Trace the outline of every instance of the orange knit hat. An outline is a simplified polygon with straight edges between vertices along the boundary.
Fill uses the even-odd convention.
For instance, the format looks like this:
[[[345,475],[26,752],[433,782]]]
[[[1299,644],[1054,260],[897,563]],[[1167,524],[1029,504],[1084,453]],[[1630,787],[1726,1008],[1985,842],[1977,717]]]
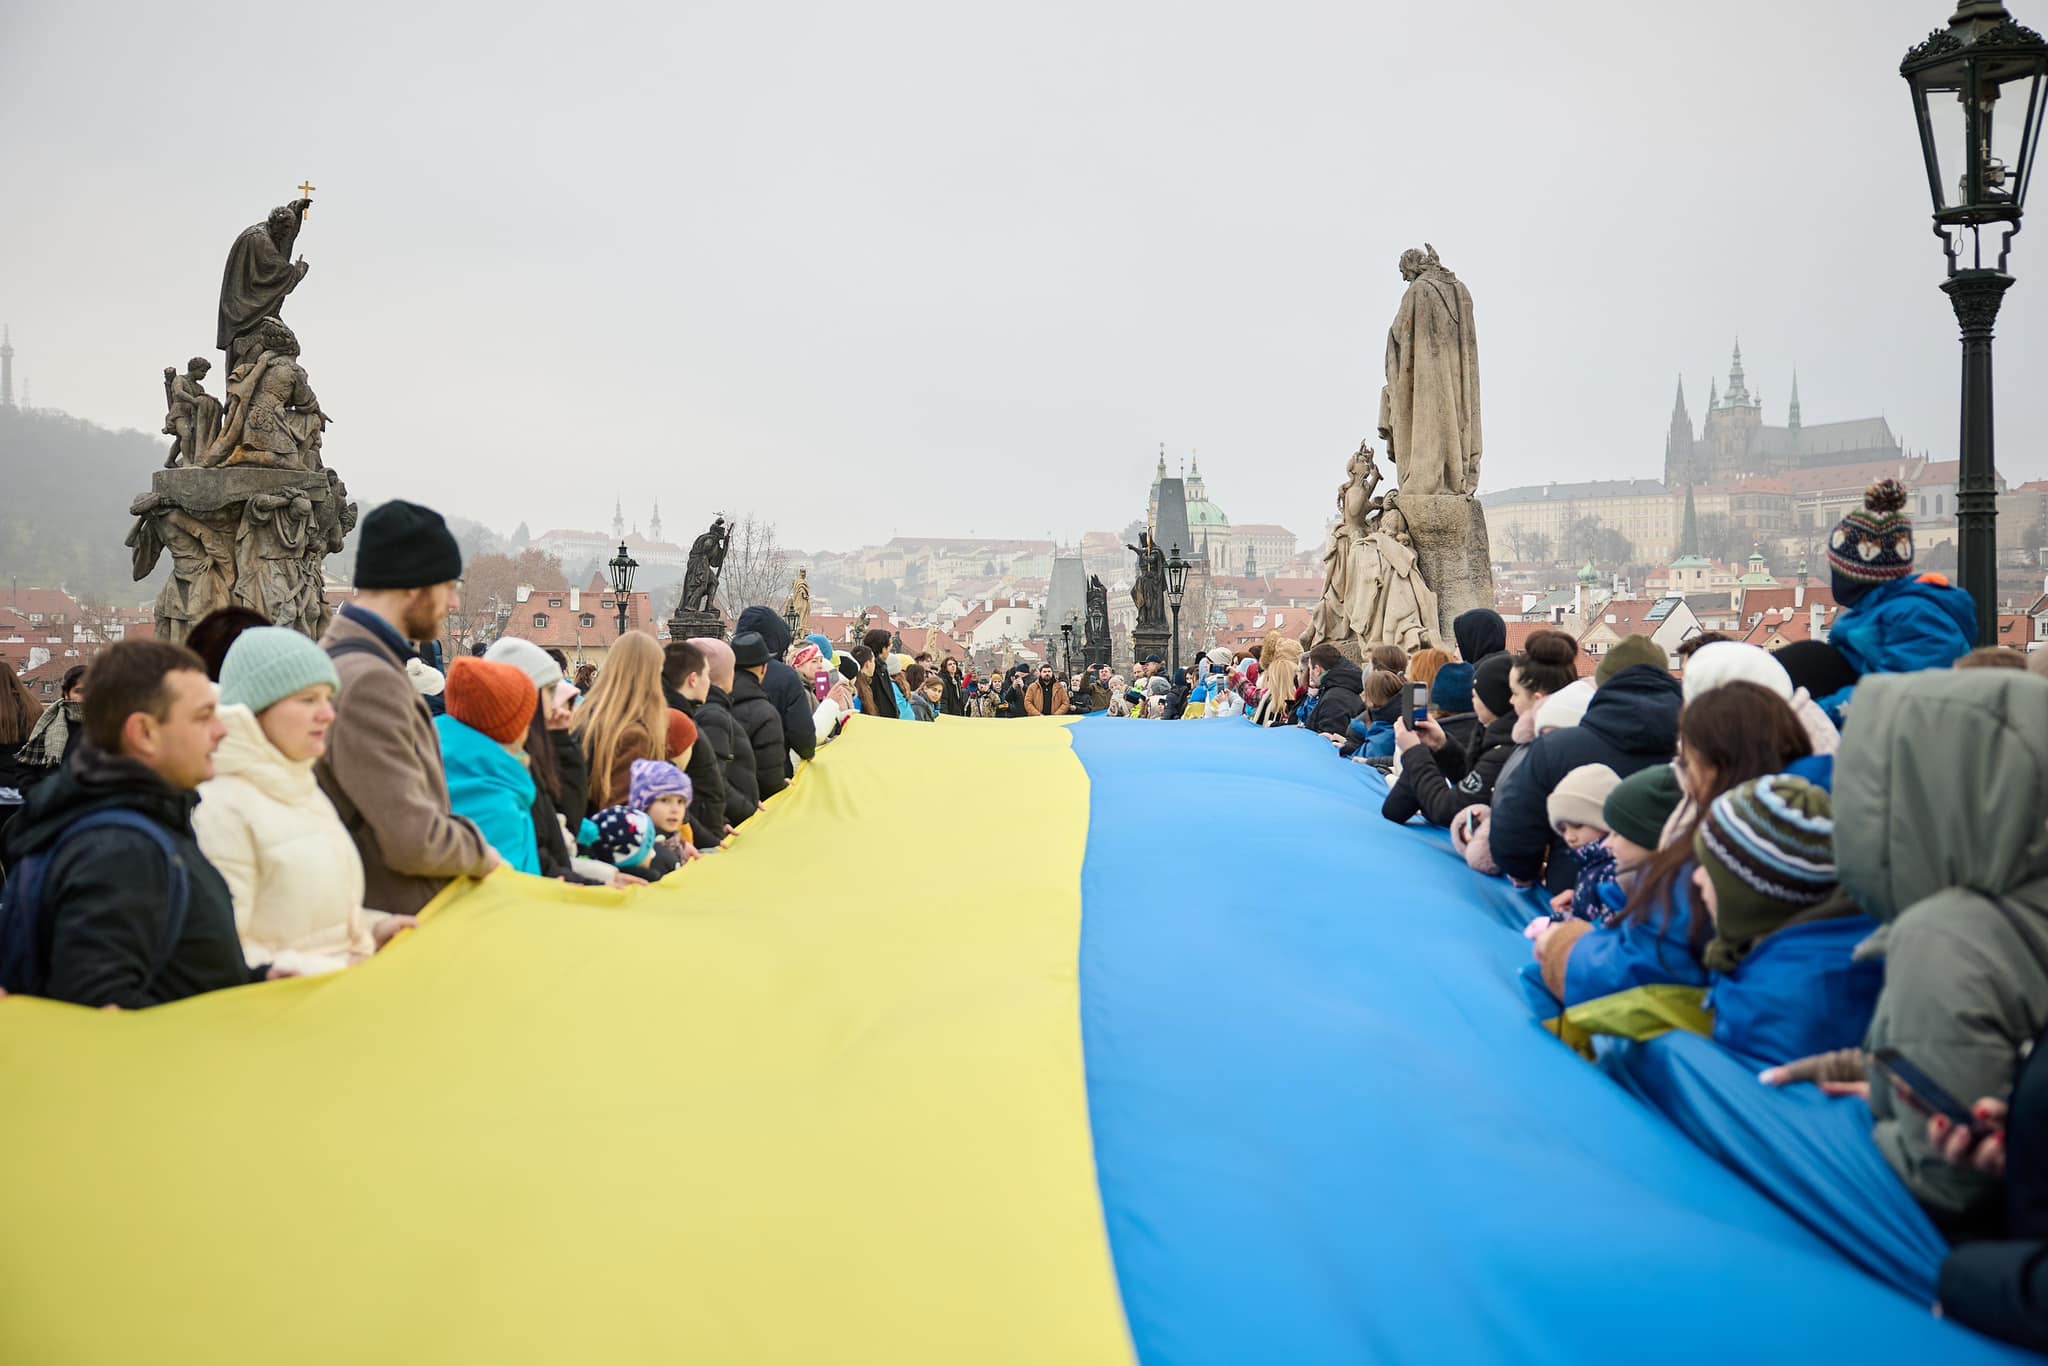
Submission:
[[[537,708],[538,690],[531,677],[515,666],[466,656],[455,659],[448,672],[444,698],[448,714],[504,745],[514,744],[527,732]]]

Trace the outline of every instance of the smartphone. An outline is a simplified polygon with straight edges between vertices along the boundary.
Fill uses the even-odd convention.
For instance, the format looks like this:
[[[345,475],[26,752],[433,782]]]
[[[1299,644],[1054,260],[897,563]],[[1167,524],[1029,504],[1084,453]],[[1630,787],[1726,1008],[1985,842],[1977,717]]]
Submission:
[[[1872,1060],[1877,1069],[1902,1089],[1901,1099],[1923,1114],[1944,1116],[1957,1125],[1979,1131],[1985,1129],[1968,1108],[1935,1083],[1928,1075],[1895,1049],[1882,1047],[1873,1053]]]
[[[1426,682],[1411,682],[1406,685],[1409,723],[1411,729],[1418,727],[1421,722],[1427,719],[1429,686]]]

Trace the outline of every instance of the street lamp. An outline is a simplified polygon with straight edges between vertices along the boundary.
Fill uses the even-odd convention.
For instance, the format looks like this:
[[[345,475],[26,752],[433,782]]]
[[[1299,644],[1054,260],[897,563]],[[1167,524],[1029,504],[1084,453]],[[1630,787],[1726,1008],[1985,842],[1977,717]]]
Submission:
[[[796,610],[793,601],[786,605],[783,615],[783,619],[788,628],[792,642],[796,639],[801,623],[801,618]]]
[[[1191,566],[1182,556],[1176,542],[1171,548],[1166,565],[1168,601],[1172,612],[1171,671],[1177,681],[1180,671],[1180,640],[1179,617],[1185,594],[1187,577]]]
[[[1063,662],[1062,675],[1066,678],[1072,678],[1072,636],[1074,628],[1074,621],[1070,618],[1059,626],[1063,642]]]
[[[630,557],[626,545],[622,542],[616,555],[608,564],[610,583],[617,601],[618,633],[622,638],[627,626],[629,599],[635,572],[638,567],[637,562]]]
[[[1960,325],[1963,351],[1958,496],[1960,585],[1976,599],[1979,643],[1996,642],[1995,476],[1993,431],[1992,330],[2004,292],[2014,281],[2004,270],[2012,236],[2018,231],[2042,122],[2043,77],[2048,74],[2048,41],[2013,20],[2001,0],[1961,0],[1946,29],[1937,29],[1904,56],[1899,71],[1909,84],[1933,203],[1934,233],[1942,239],[1949,273],[1944,284]],[[1983,234],[1987,227],[2001,227],[1994,265],[1986,266]]]

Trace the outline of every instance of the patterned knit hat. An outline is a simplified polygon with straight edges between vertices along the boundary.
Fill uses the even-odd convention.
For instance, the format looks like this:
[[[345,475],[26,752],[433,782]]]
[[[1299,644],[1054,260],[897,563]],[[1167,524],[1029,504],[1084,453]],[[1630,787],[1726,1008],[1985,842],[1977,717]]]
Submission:
[[[1908,577],[1913,571],[1914,547],[1911,522],[1904,512],[1908,491],[1896,479],[1883,479],[1865,491],[1863,507],[1847,513],[1830,535],[1828,554],[1834,595],[1839,605],[1850,607],[1878,584]]]
[[[471,657],[459,657],[451,663],[444,692],[448,715],[504,745],[511,745],[524,737],[538,708],[538,690],[532,679],[515,666]]]
[[[1826,899],[1837,884],[1830,794],[1799,777],[1779,775],[1746,782],[1713,801],[1694,836],[1693,850],[1716,892],[1715,935],[1703,956],[1710,969],[1731,972],[1760,938],[1781,927],[1797,913]]]
[[[646,865],[652,858],[655,848],[655,832],[651,820],[644,812],[625,807],[609,807],[583,821],[579,833],[579,847],[582,852],[622,870],[632,870]]]
[[[245,631],[233,641],[223,660],[220,673],[220,702],[225,705],[240,705],[257,714],[307,688],[323,685],[338,692],[340,683],[336,667],[327,653],[305,635],[293,630],[276,627],[256,627]]]
[[[646,811],[654,801],[664,797],[680,796],[686,803],[693,798],[693,786],[689,778],[672,764],[656,760],[638,759],[631,763],[628,804],[635,810]]]

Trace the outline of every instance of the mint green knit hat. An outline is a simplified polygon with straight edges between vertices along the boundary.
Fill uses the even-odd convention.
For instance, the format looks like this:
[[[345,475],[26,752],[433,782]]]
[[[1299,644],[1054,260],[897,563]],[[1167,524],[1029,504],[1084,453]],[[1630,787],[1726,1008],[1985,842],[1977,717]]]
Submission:
[[[220,700],[223,705],[241,705],[258,714],[280,701],[310,687],[324,684],[339,691],[340,679],[331,658],[315,642],[297,631],[274,626],[248,629],[235,639],[223,661],[220,677]]]

